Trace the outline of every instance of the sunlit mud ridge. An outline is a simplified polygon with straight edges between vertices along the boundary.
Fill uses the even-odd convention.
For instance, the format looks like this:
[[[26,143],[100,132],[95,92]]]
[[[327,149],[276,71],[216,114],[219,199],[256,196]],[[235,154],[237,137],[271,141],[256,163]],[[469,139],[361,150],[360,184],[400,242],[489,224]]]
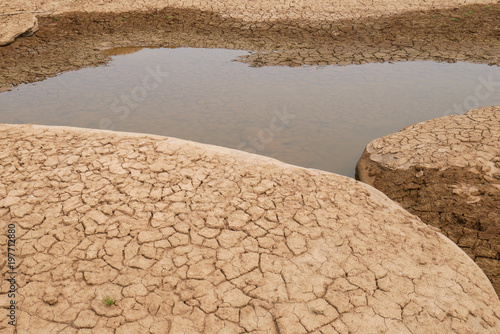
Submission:
[[[8,45],[14,41],[18,37],[32,36],[38,29],[38,21],[36,17],[32,14],[28,13],[20,13],[11,15],[5,14],[2,16],[0,13],[0,22],[2,25],[2,29],[0,32],[0,46]]]
[[[500,107],[489,107],[469,111],[464,115],[457,115],[431,120],[408,127],[398,132],[373,141],[367,147],[358,164],[357,175],[359,179],[376,187],[427,223],[437,227],[471,256],[491,280],[496,290],[500,295]]]
[[[373,188],[355,180],[329,173],[292,166],[257,155],[165,137],[57,127],[1,125],[0,130],[0,218],[2,230],[10,223],[16,223],[18,271],[17,310],[17,333],[55,332],[72,333],[85,329],[97,333],[383,333],[387,332],[408,333],[498,333],[500,329],[500,302],[487,278],[471,259],[452,242]],[[7,300],[8,282],[1,280],[1,301]],[[1,333],[14,333],[12,326],[0,322]],[[6,257],[1,257],[2,276],[8,271]],[[6,233],[1,233],[0,246],[6,250]]]
[[[498,233],[498,214],[498,162],[491,154],[498,156],[498,107],[444,119],[452,125],[465,125],[447,144],[456,139],[461,160],[473,161],[476,153],[481,163],[465,168],[450,157],[445,170],[434,159],[447,157],[438,144],[448,136],[431,137],[421,124],[406,130],[429,141],[431,160],[413,165],[415,149],[410,139],[404,148],[387,138],[379,145],[370,144],[367,153],[400,158],[396,160],[413,173],[408,176],[394,160],[368,161],[367,179],[397,200],[400,195],[402,205],[423,218],[439,219],[436,225],[476,260],[477,264],[449,239],[369,185],[339,175],[292,166],[262,156],[170,138],[148,135],[29,125],[0,125],[0,248],[16,256],[0,256],[1,278],[16,276],[15,285],[3,278],[0,284],[0,333],[277,333],[500,333],[500,300],[478,263],[497,285],[498,243],[490,233]],[[145,1],[35,1],[13,0],[0,4],[0,45],[0,91],[72,70],[105,64],[111,58],[101,51],[120,46],[177,46],[252,50],[256,52],[241,60],[252,66],[280,65],[297,66],[415,60],[462,61],[499,65],[500,5],[491,1],[469,1],[464,5],[445,0],[431,2],[397,1],[352,2],[347,7],[343,1],[229,1],[219,2]],[[432,180],[444,176],[455,182],[448,186],[432,186]],[[490,134],[497,137],[487,151],[477,149]],[[9,324],[3,314],[14,316],[16,327]],[[406,139],[404,132],[395,135],[399,144]],[[460,206],[460,211],[445,211],[452,205]],[[454,218],[461,228],[457,230],[449,221]],[[448,202],[450,192],[460,200]],[[15,240],[15,248],[8,248],[8,240]],[[440,119],[429,125],[442,126]]]
[[[402,0],[398,1],[388,0],[373,0],[369,1],[355,0],[347,2],[340,0],[299,0],[293,1],[271,0],[260,0],[248,2],[239,0],[216,1],[200,0],[196,1],[190,0],[149,0],[145,1],[123,0],[118,2],[107,0],[47,0],[43,1],[23,0],[11,0],[0,5],[1,12],[9,12],[28,11],[32,13],[50,15],[58,15],[69,12],[102,12],[109,13],[132,12],[159,10],[166,8],[175,8],[194,9],[219,13],[224,17],[234,18],[246,21],[273,21],[283,19],[289,19],[310,21],[333,20],[348,18],[370,17],[391,14],[397,14],[409,11],[417,11],[441,8],[454,8],[461,5],[491,4],[496,2],[491,0],[444,0],[418,1]]]
[[[350,10],[329,11],[321,8],[321,3],[309,4],[313,10],[304,10],[302,16],[293,15],[306,3],[301,1],[295,11],[295,4],[288,4],[291,10],[268,17],[272,10],[241,9],[231,15],[231,5],[216,4],[210,10],[201,5],[188,4],[165,8],[153,2],[137,11],[137,3],[128,9],[124,3],[111,8],[107,1],[102,5],[89,6],[87,2],[70,3],[75,12],[68,13],[69,2],[58,2],[59,10],[54,9],[55,4],[46,3],[41,7],[22,7],[2,4],[0,11],[15,13],[23,8],[31,9],[39,19],[39,30],[32,38],[20,38],[10,45],[0,48],[0,91],[25,82],[32,82],[66,71],[103,64],[110,59],[99,52],[108,48],[124,46],[175,46],[238,49],[257,51],[253,55],[239,60],[254,66],[278,65],[289,66],[337,64],[341,65],[404,60],[464,61],[498,65],[500,61],[500,5],[496,3],[459,5],[455,2],[437,2],[427,5],[390,1],[391,5],[381,6],[382,2],[370,6],[354,7]],[[267,2],[251,2],[252,6],[264,6]]]

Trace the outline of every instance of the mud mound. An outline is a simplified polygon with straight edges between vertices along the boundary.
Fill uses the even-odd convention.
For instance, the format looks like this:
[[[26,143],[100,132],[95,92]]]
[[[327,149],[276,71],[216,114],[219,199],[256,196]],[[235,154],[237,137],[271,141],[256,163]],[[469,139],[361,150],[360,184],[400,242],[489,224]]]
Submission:
[[[361,181],[371,184],[427,223],[437,227],[474,259],[490,279],[500,295],[500,107],[488,107],[469,111],[464,115],[457,115],[431,120],[408,127],[397,133],[372,141],[367,147],[357,166],[357,176]]]
[[[3,28],[0,31],[0,46],[8,45],[14,41],[17,37],[22,36],[30,36],[34,34],[38,29],[38,22],[36,18],[33,14],[27,13],[23,13],[19,14],[5,15],[0,15],[0,26]]]
[[[0,221],[5,232],[9,223],[15,224],[18,284],[16,299],[17,332],[29,333],[91,330],[101,333],[177,333],[386,333],[448,333],[452,332],[495,333],[500,332],[500,303],[489,281],[469,257],[450,241],[371,187],[342,176],[288,165],[269,158],[170,138],[55,127],[2,125],[0,129]],[[8,282],[1,282],[2,300],[7,300]],[[0,326],[1,333],[12,333],[12,327],[3,322]],[[6,258],[2,256],[2,275],[8,270]],[[6,249],[6,232],[0,238],[1,249]]]

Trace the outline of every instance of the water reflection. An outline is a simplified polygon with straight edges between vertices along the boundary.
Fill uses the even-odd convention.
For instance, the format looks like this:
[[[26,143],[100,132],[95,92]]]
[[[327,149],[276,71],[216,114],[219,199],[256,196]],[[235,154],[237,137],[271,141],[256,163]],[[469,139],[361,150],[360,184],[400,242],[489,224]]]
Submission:
[[[253,68],[232,60],[248,52],[216,49],[152,49],[140,47],[109,51],[119,55],[107,66],[66,73],[39,83],[21,86],[12,91],[0,94],[0,123],[30,123],[98,128],[103,127],[117,130],[158,134],[251,151],[298,165],[326,170],[353,177],[356,162],[368,142],[373,139],[399,130],[406,126],[452,112],[466,112],[467,97],[473,95],[481,77],[493,76],[493,81],[500,81],[500,68],[484,65],[457,63],[410,62],[391,64],[367,64],[363,65],[290,68],[286,67],[269,67]],[[500,94],[496,93],[480,100],[478,106],[500,105]]]

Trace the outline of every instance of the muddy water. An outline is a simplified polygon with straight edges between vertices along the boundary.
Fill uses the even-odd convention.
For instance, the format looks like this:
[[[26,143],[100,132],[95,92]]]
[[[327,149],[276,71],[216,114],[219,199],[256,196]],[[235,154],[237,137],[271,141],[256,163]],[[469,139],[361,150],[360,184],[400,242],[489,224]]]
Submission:
[[[475,107],[500,104],[499,87],[483,87],[486,81],[500,82],[500,67],[463,63],[408,62],[343,66],[305,67],[271,67],[253,68],[243,63],[232,61],[239,56],[249,55],[246,51],[177,48],[173,49],[117,49],[113,60],[108,66],[69,72],[36,84],[22,85],[12,91],[0,94],[0,123],[30,123],[98,128],[158,134],[240,149],[273,157],[293,164],[330,171],[353,177],[355,165],[365,146],[370,140],[399,130],[404,127],[418,122],[452,113],[461,113]]]

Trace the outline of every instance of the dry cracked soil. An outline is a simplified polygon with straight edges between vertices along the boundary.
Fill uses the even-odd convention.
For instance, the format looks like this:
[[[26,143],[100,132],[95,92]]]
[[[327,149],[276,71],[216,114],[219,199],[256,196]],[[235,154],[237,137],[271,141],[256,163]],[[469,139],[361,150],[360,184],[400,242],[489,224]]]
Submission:
[[[500,333],[500,301],[487,277],[471,259],[450,240],[370,186],[334,174],[287,165],[274,160],[245,153],[165,137],[55,127],[0,125],[0,222],[3,231],[10,222],[16,225],[17,287],[17,328],[0,321],[1,333],[366,333]],[[443,0],[428,2],[376,0],[369,3],[333,1],[204,1],[14,0],[0,4],[1,41],[0,91],[79,68],[102,65],[110,60],[107,48],[135,46],[175,46],[255,50],[251,55],[238,59],[252,66],[342,65],[407,60],[463,61],[500,65],[500,5],[494,1],[465,1]],[[438,224],[442,231],[464,248],[464,243],[478,245],[465,250],[477,260],[490,251],[481,238],[469,242],[463,235],[458,238]],[[0,285],[0,307],[7,312],[9,285],[4,279]],[[486,186],[471,194],[470,188],[454,188],[456,193],[471,197],[493,190]],[[1,276],[7,276],[8,258],[0,257]],[[1,233],[0,248],[7,249],[7,234]],[[463,230],[477,228],[465,218]],[[103,301],[108,297],[115,303],[108,306]],[[429,168],[425,175],[439,172]]]
[[[372,185],[386,194],[410,212],[418,216],[425,222],[440,229],[444,234],[460,246],[483,270],[492,282],[496,290],[500,295],[500,107],[488,107],[469,111],[464,115],[454,115],[428,121],[408,127],[399,132],[374,140],[368,145],[357,166],[357,177],[362,181]]]
[[[353,179],[321,171],[304,169],[252,154],[170,138],[91,130],[25,125],[1,125],[0,130],[0,221],[16,223],[18,284],[17,297],[17,333],[394,333],[498,333],[500,329],[500,302],[487,278],[471,259],[450,240],[403,209],[374,188]],[[2,307],[7,308],[9,283],[2,279],[0,290]],[[13,328],[2,321],[0,327],[1,333],[14,333]],[[0,268],[5,276],[7,258],[1,257]],[[0,247],[6,249],[6,234],[1,234]],[[109,307],[102,302],[108,297],[116,302]]]
[[[240,49],[256,51],[253,55],[238,59],[253,66],[280,65],[289,66],[337,64],[342,65],[389,61],[426,60],[454,62],[465,61],[498,65],[500,61],[500,4],[471,2],[458,6],[458,2],[422,4],[388,12],[388,8],[394,7],[395,2],[382,1],[379,5],[364,5],[348,10],[341,6],[334,10],[305,10],[309,7],[321,9],[320,5],[302,4],[302,12],[295,10],[293,2],[285,13],[278,10],[283,6],[271,2],[267,11],[241,7],[237,10],[231,7],[210,9],[202,4],[194,5],[181,4],[177,7],[141,7],[144,11],[127,11],[121,6],[102,12],[107,8],[91,7],[77,7],[78,12],[70,12],[63,6],[58,10],[49,4],[31,8],[39,17],[39,31],[32,37],[19,39],[7,46],[0,48],[0,91],[9,89],[21,83],[37,81],[61,72],[105,64],[110,58],[100,52],[111,47],[136,46],[172,46]],[[30,8],[4,5],[3,12],[15,12],[22,8]]]

